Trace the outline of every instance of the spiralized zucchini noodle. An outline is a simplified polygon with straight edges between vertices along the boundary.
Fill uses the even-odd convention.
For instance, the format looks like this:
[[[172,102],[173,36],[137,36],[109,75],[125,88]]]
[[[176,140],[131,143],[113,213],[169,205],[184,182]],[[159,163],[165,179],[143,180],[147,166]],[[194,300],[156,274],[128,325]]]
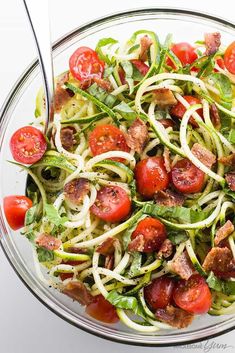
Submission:
[[[39,279],[81,302],[85,293],[95,301],[100,295],[109,302],[118,318],[131,329],[146,333],[156,333],[160,330],[185,327],[191,322],[194,314],[200,314],[191,304],[183,305],[178,293],[190,287],[201,285],[204,303],[210,303],[205,311],[212,315],[235,314],[235,268],[234,219],[235,177],[232,170],[235,158],[230,162],[235,151],[235,96],[234,77],[226,66],[220,64],[220,60],[226,60],[226,52],[218,47],[212,52],[208,52],[207,41],[200,41],[200,47],[188,49],[194,52],[194,61],[185,63],[179,54],[175,51],[171,36],[162,44],[154,32],[142,30],[135,33],[123,45],[111,38],[105,38],[99,41],[95,50],[88,53],[80,48],[74,54],[79,62],[81,49],[87,61],[86,66],[82,60],[77,67],[71,67],[73,55],[70,59],[70,70],[56,79],[55,102],[60,102],[60,106],[55,109],[52,138],[43,157],[29,167],[21,166],[29,175],[27,186],[27,196],[33,201],[33,205],[27,212],[22,233],[31,241],[34,248],[34,260]],[[40,89],[36,101],[36,116],[43,121],[45,112],[43,93]],[[226,263],[225,268],[216,268],[214,261]],[[87,80],[82,76],[87,69],[88,63],[90,71]],[[166,296],[171,291],[169,299],[159,297],[161,289]],[[89,60],[95,61],[95,69]],[[194,286],[190,281],[194,277]]]

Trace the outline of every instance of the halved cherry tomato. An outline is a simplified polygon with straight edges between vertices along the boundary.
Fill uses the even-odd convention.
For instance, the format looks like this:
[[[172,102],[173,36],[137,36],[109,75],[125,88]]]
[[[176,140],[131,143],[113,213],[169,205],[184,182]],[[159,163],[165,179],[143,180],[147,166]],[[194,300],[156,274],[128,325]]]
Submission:
[[[71,72],[73,76],[74,77],[80,81],[84,81],[92,79],[95,77],[97,77],[101,78],[103,75],[105,64],[102,60],[99,59],[98,55],[95,51],[88,47],[83,46],[77,49],[72,55],[69,60],[69,67]]]
[[[32,199],[27,198],[29,197],[16,195],[12,195],[10,196],[6,196],[3,201],[3,205],[6,218],[9,225],[13,230],[21,229],[24,225],[25,215],[27,211],[27,210],[31,208],[33,204],[31,200]]]
[[[225,65],[224,60],[222,57],[217,57],[215,60],[216,63],[220,68],[225,69]],[[214,71],[217,72],[219,71],[215,68]]]
[[[179,280],[177,283],[173,292],[173,298],[176,304],[181,308],[191,313],[198,314],[202,314],[208,312],[211,306],[212,300],[212,296],[209,288],[204,278],[198,274],[192,276],[187,280]]]
[[[172,115],[180,119],[182,119],[186,111],[186,109],[179,101],[176,105],[171,108],[170,113]],[[195,97],[191,96],[183,96],[183,97],[190,105],[201,104],[201,100]],[[198,127],[198,125],[192,117],[191,117],[189,121],[193,126]],[[199,117],[203,118],[203,109],[201,108],[199,109],[196,110],[196,112],[201,116]]]
[[[128,146],[124,135],[123,132],[116,127],[112,125],[100,125],[95,128],[91,133],[89,137],[89,144],[91,151],[94,157],[95,156],[106,152],[113,151],[121,151],[128,152],[131,150]],[[123,158],[112,158],[112,160],[123,162]]]
[[[149,70],[149,66],[142,61],[140,60],[134,59],[136,60],[131,60],[131,62],[136,68],[140,73],[141,75],[145,76]]]
[[[164,159],[158,156],[156,157],[151,157],[144,159],[137,163],[135,170],[135,176],[137,185],[137,189],[139,193],[147,199],[153,198],[155,192],[166,189],[169,183],[169,177],[167,173],[166,169],[164,165]]]
[[[230,73],[235,74],[235,41],[228,46],[224,54],[224,63],[226,68]]]
[[[105,299],[102,295],[97,295],[99,296],[95,296],[93,302],[87,305],[86,309],[86,313],[97,320],[107,323],[117,323],[119,320],[115,307]]]
[[[73,277],[73,273],[72,272],[70,273],[61,273],[63,272],[59,273],[59,275],[62,281],[67,280],[65,279],[71,278]],[[66,261],[63,261],[60,263],[69,265],[73,266],[76,266],[82,263],[81,261],[77,261],[70,260]]]
[[[159,250],[164,240],[166,239],[167,235],[165,227],[163,223],[162,223],[157,219],[149,217],[146,218],[139,222],[134,232],[132,233],[131,238],[132,240],[136,238],[137,236],[142,235],[144,238],[144,243],[143,252],[147,253],[152,252]]]
[[[100,189],[97,193],[97,197],[95,203],[91,207],[91,212],[98,217],[105,221],[115,223],[120,221],[126,218],[129,214],[131,210],[131,202],[129,197],[124,189],[118,186],[107,186]]]
[[[203,172],[198,168],[189,160],[185,158],[185,159],[180,160],[176,163],[172,169],[171,174],[172,182],[175,188],[179,191],[186,194],[200,192],[203,186],[204,180],[204,172]]]
[[[171,48],[171,50],[178,58],[181,62],[183,66],[184,66],[188,64],[192,64],[198,57],[196,53],[195,52],[195,48],[190,45],[190,44],[185,42],[181,42],[181,43],[174,44]],[[167,58],[166,62],[168,66],[170,66],[174,69],[175,69],[175,65],[174,64],[170,58]]]
[[[12,136],[10,142],[10,148],[14,159],[18,162],[26,164],[32,164],[36,162],[41,159],[45,152],[47,148],[47,144],[44,136],[41,131],[34,127],[30,126],[26,126],[17,130]]]
[[[162,276],[162,277],[154,279],[151,284],[144,288],[144,295],[145,299],[150,307],[155,310],[160,308],[164,308],[169,304],[171,303],[172,299],[175,282],[172,278],[166,276]]]

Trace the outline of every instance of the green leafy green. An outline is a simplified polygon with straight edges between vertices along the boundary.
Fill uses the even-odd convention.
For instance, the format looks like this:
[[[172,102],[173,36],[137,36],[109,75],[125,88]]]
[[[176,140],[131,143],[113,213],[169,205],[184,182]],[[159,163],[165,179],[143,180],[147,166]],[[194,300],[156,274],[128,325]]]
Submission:
[[[235,144],[235,129],[231,129],[229,134],[228,139],[232,144]]]
[[[132,255],[133,258],[131,264],[130,268],[128,272],[128,277],[130,277],[130,278],[135,276],[138,275],[142,262],[142,254],[139,252],[133,252]]]
[[[131,240],[131,236],[137,225],[137,221],[138,222],[143,218],[145,218],[145,216],[143,217],[141,210],[137,215],[136,213],[136,217],[134,217],[132,222],[131,222],[129,226],[124,233],[122,237],[123,245],[123,246],[125,250],[127,249],[129,244]]]
[[[165,61],[171,45],[172,41],[172,34],[168,34],[166,37],[165,41],[161,49],[160,55],[160,59],[159,64],[156,71],[158,71],[155,73],[159,73],[163,72],[164,68]]]
[[[187,240],[188,238],[187,233],[184,231],[177,230],[171,229],[168,233],[168,237],[174,245],[177,245]]]
[[[210,273],[207,279],[208,286],[212,289],[216,290],[214,291],[222,292],[227,295],[235,295],[235,281],[228,281],[222,280],[215,276],[213,272],[210,272]]]
[[[231,109],[232,105],[232,86],[230,81],[228,77],[225,75],[221,73],[215,72],[217,73],[213,73],[208,76],[208,79],[213,82],[214,87],[218,89],[220,93],[220,104],[224,106],[225,108],[230,109]]]
[[[37,208],[38,206],[36,205],[34,206],[33,206],[29,209],[27,211],[25,217],[25,226],[27,226],[33,223],[36,219],[36,214]]]
[[[130,93],[131,94],[132,94],[134,86],[133,73],[133,66],[131,62],[129,61],[123,61],[122,60],[121,65],[125,73],[125,78],[129,87]]]
[[[39,247],[36,249],[37,253],[39,262],[46,262],[53,261],[54,259],[54,255],[53,251],[48,250],[41,247]]]
[[[137,50],[138,48],[139,50],[140,45],[138,44],[133,45],[128,51],[128,54],[130,54]]]
[[[122,101],[121,103],[115,106],[113,110],[118,112],[121,116],[127,120],[133,120],[135,119],[137,115],[135,111],[126,103]]]
[[[99,56],[101,60],[105,61],[108,65],[112,64],[112,59],[110,60],[108,56],[103,53],[103,48],[107,46],[110,47],[115,44],[119,42],[118,41],[112,38],[103,38],[99,40],[97,44],[96,49],[95,49]]]
[[[133,66],[133,75],[132,77],[134,81],[141,81],[143,78],[143,76],[137,68],[132,64]]]
[[[66,217],[61,217],[58,212],[58,210],[53,206],[55,205],[49,204],[45,204],[45,213],[47,217],[50,222],[57,226],[62,225],[69,219]]]
[[[95,83],[91,85],[87,90],[89,93],[90,94],[106,105],[110,108],[112,108],[115,104],[117,100],[117,98],[111,94],[107,93],[107,91],[106,91],[100,87]]]
[[[140,316],[144,317],[144,314],[140,306],[136,297],[130,296],[126,296],[119,294],[116,290],[112,290],[108,295],[106,298],[111,304],[118,308],[129,310],[131,310],[136,314]]]

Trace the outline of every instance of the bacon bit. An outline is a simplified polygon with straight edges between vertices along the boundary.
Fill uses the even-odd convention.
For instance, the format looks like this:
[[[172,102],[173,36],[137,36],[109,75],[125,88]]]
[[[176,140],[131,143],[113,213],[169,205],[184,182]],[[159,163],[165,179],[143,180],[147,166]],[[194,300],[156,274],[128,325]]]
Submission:
[[[233,153],[227,156],[223,157],[222,156],[219,160],[219,162],[227,166],[235,167],[235,153]]]
[[[234,226],[230,220],[228,220],[224,225],[217,230],[216,235],[214,241],[215,245],[217,246],[220,242],[226,238],[231,234],[232,234],[234,230]]]
[[[175,259],[170,262],[169,267],[170,271],[172,271],[177,274],[183,279],[188,280],[195,271],[195,270],[190,260],[186,251],[185,251]]]
[[[169,174],[171,171],[171,165],[170,152],[168,148],[166,146],[164,149],[163,155],[164,161],[164,165],[166,169],[166,170]]]
[[[185,198],[183,195],[168,189],[164,191],[159,191],[154,195],[154,199],[157,204],[169,207],[181,206],[184,204]]]
[[[62,243],[61,240],[58,239],[53,236],[50,235],[46,233],[42,233],[44,234],[39,235],[36,240],[36,244],[40,247],[44,248],[48,250],[55,250],[59,249]]]
[[[90,87],[92,83],[92,79],[86,79],[88,80],[79,81],[79,88],[83,90],[85,90]]]
[[[159,120],[159,121],[164,127],[165,128],[172,127],[172,129],[175,125],[175,122],[172,120],[168,118],[164,119]]]
[[[81,248],[70,246],[72,247],[67,248],[67,250],[65,251],[72,253],[81,254],[85,254],[87,253],[87,249],[85,248]]]
[[[96,248],[96,252],[97,252],[105,256],[111,255],[113,254],[115,249],[114,245],[117,240],[111,237],[108,238]]]
[[[172,326],[181,329],[179,328],[184,328],[190,325],[194,319],[194,315],[180,308],[177,308],[169,304],[166,308],[162,309],[157,309],[156,313],[155,314],[156,318],[163,322],[164,322]]]
[[[113,88],[110,82],[104,79],[98,77],[94,77],[93,80],[96,84],[104,90],[108,92],[110,92],[114,89]]]
[[[196,158],[203,163],[206,167],[211,168],[212,166],[216,161],[216,156],[211,152],[207,149],[201,145],[197,143],[195,143],[192,148],[191,151]]]
[[[61,141],[62,145],[63,148],[69,151],[72,149],[72,148],[76,143],[77,142],[75,138],[74,137],[75,132],[76,134],[76,129],[70,126],[68,126],[63,128],[62,127],[60,134]]]
[[[146,62],[148,58],[147,55],[148,50],[153,43],[151,39],[146,35],[140,38],[140,52],[139,59],[144,62],[145,60]]]
[[[173,252],[173,248],[174,248],[173,244],[169,239],[165,239],[158,253],[157,252],[157,257],[160,258],[167,258],[171,256]]]
[[[177,101],[174,95],[170,89],[164,88],[160,88],[156,90],[154,90],[154,99],[155,103],[161,107],[171,106],[177,104]]]
[[[108,255],[108,257],[107,255],[105,259],[105,263],[104,267],[107,269],[112,270],[114,265],[114,256],[112,255]]]
[[[141,119],[137,118],[136,118],[128,130],[128,134],[126,136],[126,141],[128,146],[139,154],[142,153],[149,139],[148,130],[147,126],[146,125]]]
[[[219,112],[217,106],[216,107],[215,103],[212,103],[210,111],[210,115],[213,126],[218,130],[220,130],[221,126],[221,122]]]
[[[86,287],[82,282],[78,282],[72,281],[68,283],[67,284],[62,291],[62,292],[70,297],[74,300],[78,301],[81,305],[88,305],[92,303],[93,302],[93,298],[92,296]]]
[[[202,266],[207,272],[211,271],[215,272],[218,270],[221,272],[228,272],[233,269],[234,269],[233,256],[231,250],[226,247],[222,248],[218,247],[213,247],[209,252],[206,257],[204,261]]]
[[[85,195],[86,196],[87,195],[90,189],[89,181],[87,179],[83,178],[76,178],[66,184],[65,183],[64,190],[65,198],[66,198],[73,203],[77,205],[81,203]]]
[[[71,91],[69,91],[61,86],[65,85],[63,84],[68,81],[69,77],[69,72],[66,72],[65,74],[60,77],[59,78],[56,84],[56,86],[54,96],[54,111],[57,113],[59,113],[63,106],[68,102],[71,97]]]
[[[131,252],[136,251],[143,252],[145,243],[144,236],[141,234],[138,235],[130,242],[128,246],[128,250]]]
[[[228,184],[229,188],[233,191],[235,191],[235,172],[231,172],[231,173],[226,174],[225,178]]]
[[[204,37],[206,49],[205,55],[211,55],[217,52],[221,44],[221,35],[219,32],[216,32],[212,33],[205,33]]]

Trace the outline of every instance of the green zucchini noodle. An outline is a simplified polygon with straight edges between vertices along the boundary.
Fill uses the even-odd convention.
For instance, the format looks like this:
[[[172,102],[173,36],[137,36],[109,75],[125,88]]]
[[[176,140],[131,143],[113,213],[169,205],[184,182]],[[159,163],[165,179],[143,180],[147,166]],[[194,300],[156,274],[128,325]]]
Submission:
[[[27,194],[34,204],[27,212],[22,232],[32,243],[36,273],[41,281],[67,294],[70,287],[78,284],[94,298],[101,295],[114,306],[118,318],[131,329],[146,333],[153,333],[175,327],[173,322],[161,320],[157,313],[166,310],[166,305],[156,307],[149,302],[145,287],[167,278],[177,287],[182,280],[190,280],[182,275],[184,265],[179,262],[185,257],[190,263],[192,273],[201,277],[211,294],[211,306],[208,313],[212,315],[235,314],[235,293],[234,268],[222,273],[206,267],[205,260],[212,250],[230,253],[233,266],[235,260],[234,225],[224,237],[225,246],[217,246],[218,236],[227,226],[234,222],[235,204],[235,189],[229,180],[234,171],[228,156],[235,153],[235,75],[218,65],[216,58],[225,55],[219,51],[211,55],[197,53],[198,61],[184,65],[173,51],[171,34],[162,45],[155,32],[141,30],[136,32],[123,44],[112,38],[104,38],[99,41],[94,54],[102,73],[96,72],[92,79],[79,79],[70,68],[66,79],[59,88],[68,96],[54,115],[52,136],[43,157],[29,167],[19,165],[28,173]],[[164,236],[171,244],[171,254],[165,254],[160,246],[152,245],[147,247],[148,241],[152,242],[152,226],[140,227],[153,219],[164,229]],[[161,160],[166,177],[162,176],[152,182],[155,170],[138,172],[138,167],[150,160]],[[127,198],[129,206],[128,213],[122,217],[110,218],[108,214]],[[41,89],[37,96],[35,113],[40,124],[45,112],[43,93]],[[41,244],[39,239],[43,236],[53,238],[48,246]],[[179,198],[179,203],[168,203],[171,192],[174,200]],[[110,197],[115,197],[121,189],[124,195],[114,201]],[[155,190],[150,196],[143,189],[149,190],[153,183]],[[180,310],[176,301],[168,307]],[[190,171],[181,166],[183,162],[190,164]],[[167,203],[159,201],[159,195],[167,198]],[[147,178],[141,187],[139,180],[143,177]],[[165,177],[168,186],[160,186]],[[205,49],[206,43],[202,42],[200,50]],[[143,54],[143,43],[148,46]],[[103,128],[109,131],[98,134]],[[182,269],[176,269],[178,261]],[[194,181],[197,187],[191,189]],[[104,190],[110,193],[103,196]]]

